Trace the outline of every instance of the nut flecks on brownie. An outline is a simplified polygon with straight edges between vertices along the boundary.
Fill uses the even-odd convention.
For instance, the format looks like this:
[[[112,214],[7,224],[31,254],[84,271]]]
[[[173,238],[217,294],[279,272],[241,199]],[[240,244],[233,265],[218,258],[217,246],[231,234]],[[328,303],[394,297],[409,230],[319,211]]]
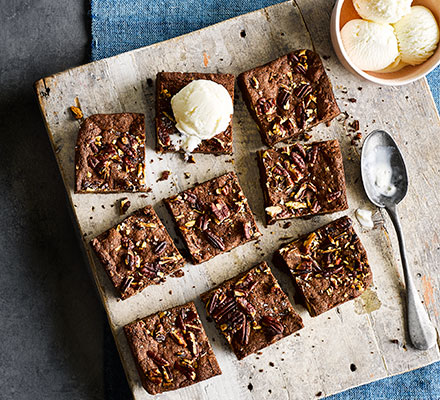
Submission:
[[[319,55],[309,50],[298,50],[281,57],[267,64],[245,72],[239,75],[238,82],[249,110],[259,127],[263,142],[270,147],[281,141],[288,141],[299,137],[303,132],[320,123],[332,121],[340,112],[333,93],[331,85]]]
[[[171,140],[172,136],[179,135],[171,106],[171,98],[176,94],[184,87],[194,80],[206,79],[222,85],[226,88],[233,101],[234,99],[234,91],[235,79],[234,75],[228,74],[194,73],[166,72],[158,72],[156,82],[156,128],[157,152],[175,152],[177,151]],[[192,153],[222,154],[233,154],[233,147],[232,120],[225,131],[213,137],[212,139],[204,140],[201,143]]]
[[[217,255],[228,251],[249,241],[257,239],[260,234],[251,210],[239,184],[238,178],[233,171],[219,177],[200,184],[177,195],[164,200],[166,205],[173,217],[190,253],[194,263],[201,263],[208,260]]]
[[[100,193],[134,191],[146,191],[145,176],[145,128],[144,115],[132,113],[123,113],[119,114],[99,114],[93,115],[84,120],[79,131],[75,152],[76,161],[75,166],[75,193],[81,193],[96,192]]]
[[[366,252],[352,226],[350,218],[343,217],[326,225],[307,235],[303,236],[278,250],[275,254],[274,261],[279,266],[290,270],[298,294],[312,316],[316,316],[351,299],[358,297],[372,282],[372,272],[369,265]]]
[[[260,179],[265,201],[266,221],[270,224],[283,219],[335,212],[348,209],[343,162],[339,144],[337,140],[328,141],[305,144],[296,143],[291,146],[282,147],[274,149],[262,150],[258,152],[258,158],[260,169]]]
[[[121,298],[125,299],[141,291],[146,287],[152,284],[157,284],[163,281],[166,276],[180,269],[184,264],[184,260],[151,205],[137,211],[115,226],[92,240],[91,244],[95,252],[102,263],[109,277]]]
[[[303,327],[302,319],[294,310],[287,297],[281,289],[267,264],[263,262],[245,273],[238,276],[201,295],[201,299],[205,304],[208,315],[212,317],[220,331],[227,339],[238,359],[241,359],[264,348],[277,341],[295,332]]]
[[[131,349],[142,384],[149,394],[156,394],[188,386],[222,373],[209,342],[202,325],[194,303],[190,303],[161,312],[136,321],[125,326],[124,331]]]

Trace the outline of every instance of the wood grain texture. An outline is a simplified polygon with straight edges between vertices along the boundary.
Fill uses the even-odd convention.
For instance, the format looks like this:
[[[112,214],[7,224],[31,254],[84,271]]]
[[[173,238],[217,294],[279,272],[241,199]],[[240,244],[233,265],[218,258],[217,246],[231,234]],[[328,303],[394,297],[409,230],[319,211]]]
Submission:
[[[408,163],[411,186],[407,197],[400,207],[416,283],[434,321],[439,326],[440,247],[437,227],[440,223],[439,156],[435,149],[440,122],[425,79],[401,88],[384,88],[359,80],[345,71],[332,51],[328,30],[332,3],[327,0],[299,0],[284,3],[230,20],[178,38],[69,70],[38,81],[36,90],[47,129],[81,233],[94,277],[103,301],[135,399],[151,398],[142,388],[122,330],[124,324],[162,309],[195,300],[223,373],[205,382],[161,396],[167,399],[305,399],[328,395],[351,387],[423,366],[440,359],[439,347],[426,351],[414,351],[407,342],[404,316],[403,287],[395,238],[387,218],[377,210],[374,218],[385,225],[366,232],[355,222],[355,227],[367,250],[374,275],[374,286],[360,298],[312,319],[303,307],[293,304],[303,317],[305,326],[299,333],[239,362],[211,323],[207,323],[198,294],[264,260],[270,261],[273,253],[286,237],[296,237],[338,217],[342,213],[294,221],[287,230],[279,223],[265,229],[262,194],[258,184],[258,172],[255,151],[263,147],[256,127],[238,91],[234,115],[234,156],[195,155],[196,164],[186,164],[179,154],[157,155],[154,151],[154,81],[157,71],[216,72],[238,73],[267,62],[295,49],[314,47],[322,55],[340,106],[350,117],[340,117],[329,126],[319,126],[313,130],[313,139],[336,138],[340,141],[345,163],[349,209],[348,213],[354,220],[354,211],[359,207],[374,208],[367,201],[361,185],[359,148],[351,145],[347,132],[348,122],[358,118],[364,134],[376,128],[385,128],[391,132],[401,147]],[[169,278],[163,285],[151,287],[125,301],[118,301],[103,268],[91,252],[88,241],[120,220],[117,204],[119,198],[128,196],[132,204],[131,211],[151,203],[176,240],[171,221],[161,202],[163,198],[230,170],[236,170],[263,235],[259,243],[249,243],[199,266],[186,265],[184,278]],[[139,112],[146,115],[147,155],[146,181],[154,190],[145,198],[138,194],[74,194],[74,147],[79,125],[68,109],[78,101],[86,117],[92,113]],[[272,268],[282,287],[293,301],[293,286],[288,276]],[[168,181],[156,182],[163,170],[173,171]],[[184,176],[184,171],[192,174],[188,180]]]

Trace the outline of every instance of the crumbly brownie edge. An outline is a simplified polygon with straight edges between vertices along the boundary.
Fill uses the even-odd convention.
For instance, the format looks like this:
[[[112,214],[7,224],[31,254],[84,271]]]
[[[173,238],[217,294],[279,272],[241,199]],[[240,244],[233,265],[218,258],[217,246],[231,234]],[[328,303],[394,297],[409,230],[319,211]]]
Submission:
[[[167,209],[172,217],[175,225],[177,228],[177,222],[174,215],[174,212],[170,204],[172,199],[176,196],[180,195],[188,190],[192,190],[196,187],[202,186],[212,181],[217,180],[223,177],[229,176],[231,180],[235,180],[240,192],[241,191],[243,193],[238,177],[234,171],[231,171],[219,176],[197,184],[177,194],[164,199],[162,200],[165,204]],[[207,259],[197,258],[194,257],[190,249],[190,244],[186,238],[183,234],[180,229],[176,229],[179,233],[179,235],[182,239],[187,249],[190,254],[192,262],[196,265],[208,261],[213,258],[219,255],[232,251],[235,247],[228,250],[224,250],[219,252],[211,257]],[[262,234],[259,230],[255,220],[251,209],[246,197],[245,208],[246,212],[251,218],[250,222],[255,233],[254,232],[255,237],[248,239],[242,239],[239,245],[243,245],[251,241],[256,240]]]
[[[137,218],[139,216],[144,214],[144,210],[148,209],[152,214],[158,225],[160,230],[166,234],[167,244],[171,246],[172,250],[180,254],[180,253],[169,233],[152,206],[147,206],[137,210],[118,224],[114,225],[91,240],[90,245],[101,263],[115,291],[122,300],[125,300],[141,292],[149,286],[162,283],[160,282],[155,282],[150,279],[148,284],[141,289],[130,293],[121,292],[120,288],[116,286],[111,275],[111,272],[116,271],[117,267],[112,258],[102,247],[101,242],[102,238],[112,229],[129,218]],[[182,257],[176,264],[174,269],[166,274],[164,278],[175,272],[184,266],[186,260]]]
[[[197,379],[194,381],[187,380],[177,388],[171,390],[177,390],[181,388],[193,385],[208,379],[222,374],[221,370],[214,353],[211,344],[201,321],[200,316],[194,303],[192,301],[185,304],[170,308],[163,311],[169,311],[175,313],[179,310],[188,308],[195,312],[200,321],[204,340],[208,348],[206,359],[208,360],[211,370],[204,370],[198,371]],[[170,390],[156,390],[156,387],[145,375],[136,356],[136,352],[137,348],[131,338],[136,335],[132,331],[137,324],[143,320],[152,318],[161,312],[160,311],[141,318],[139,318],[123,327],[123,330],[130,348],[132,355],[132,357],[141,380],[142,385],[148,393],[153,395],[163,393]]]
[[[149,189],[145,182],[134,190],[116,189],[103,190],[99,189],[95,189],[91,191],[81,189],[82,178],[81,177],[81,171],[76,168],[80,162],[83,162],[83,156],[84,150],[81,145],[88,133],[89,129],[93,128],[93,125],[98,126],[100,130],[104,130],[108,129],[108,124],[118,123],[116,118],[119,117],[129,116],[133,118],[131,122],[128,126],[124,126],[127,131],[133,123],[138,123],[142,128],[145,137],[145,118],[144,114],[138,113],[128,113],[102,114],[93,114],[86,118],[82,123],[78,132],[77,140],[75,144],[75,173],[74,194],[91,194],[95,193],[102,194],[110,193],[139,192],[147,192]],[[145,181],[146,138],[144,141],[144,156],[142,161],[144,170],[143,173]],[[101,123],[105,125],[104,127],[98,125]],[[87,166],[87,161],[85,163]]]

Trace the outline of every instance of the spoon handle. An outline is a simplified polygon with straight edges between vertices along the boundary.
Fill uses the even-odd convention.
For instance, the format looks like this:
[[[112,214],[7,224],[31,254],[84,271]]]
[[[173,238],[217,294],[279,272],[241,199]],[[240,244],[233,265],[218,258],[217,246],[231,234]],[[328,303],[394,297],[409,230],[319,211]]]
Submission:
[[[403,269],[407,295],[407,307],[408,319],[407,317],[409,336],[412,343],[415,348],[421,350],[426,350],[434,346],[436,342],[437,336],[435,328],[431,322],[425,308],[422,304],[413,280],[409,267],[407,263],[405,245],[403,234],[399,219],[397,212],[396,205],[387,205],[386,209],[394,225],[398,239],[402,265]]]

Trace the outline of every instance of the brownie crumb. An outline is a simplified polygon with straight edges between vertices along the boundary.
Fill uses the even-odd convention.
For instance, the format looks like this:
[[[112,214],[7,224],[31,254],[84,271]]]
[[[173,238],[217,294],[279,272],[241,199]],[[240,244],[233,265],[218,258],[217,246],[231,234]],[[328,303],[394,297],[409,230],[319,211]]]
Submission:
[[[79,107],[71,106],[70,108],[71,112],[74,117],[74,118],[78,120],[83,118],[83,114],[80,108]]]
[[[247,37],[246,36],[246,34],[245,30],[243,30],[240,32],[240,36],[243,38]]]
[[[274,363],[273,362],[269,362],[269,365],[272,367],[274,367]]]
[[[356,365],[352,363],[351,365],[350,363],[350,369],[353,373],[354,372],[357,370],[357,366]]]
[[[317,394],[316,392],[316,397],[320,397],[322,394],[322,393],[320,390]]]
[[[162,172],[160,177],[157,180],[157,182],[164,181],[168,179],[171,173],[169,170],[167,170]]]
[[[352,103],[356,103],[357,101],[357,99],[355,98],[348,98],[348,101]]]
[[[126,197],[120,200],[120,208],[119,206],[120,215],[122,215],[126,213],[131,205],[131,203]]]
[[[253,390],[253,385],[254,384],[250,383],[248,385],[248,390],[251,391]]]
[[[174,278],[179,278],[184,276],[184,271],[181,269],[179,269],[172,274],[170,276]]]
[[[349,125],[353,130],[358,131],[360,129],[360,125],[359,120],[355,120],[351,123],[349,123]]]
[[[283,229],[287,229],[291,226],[291,222],[289,221],[285,223],[284,222]]]

